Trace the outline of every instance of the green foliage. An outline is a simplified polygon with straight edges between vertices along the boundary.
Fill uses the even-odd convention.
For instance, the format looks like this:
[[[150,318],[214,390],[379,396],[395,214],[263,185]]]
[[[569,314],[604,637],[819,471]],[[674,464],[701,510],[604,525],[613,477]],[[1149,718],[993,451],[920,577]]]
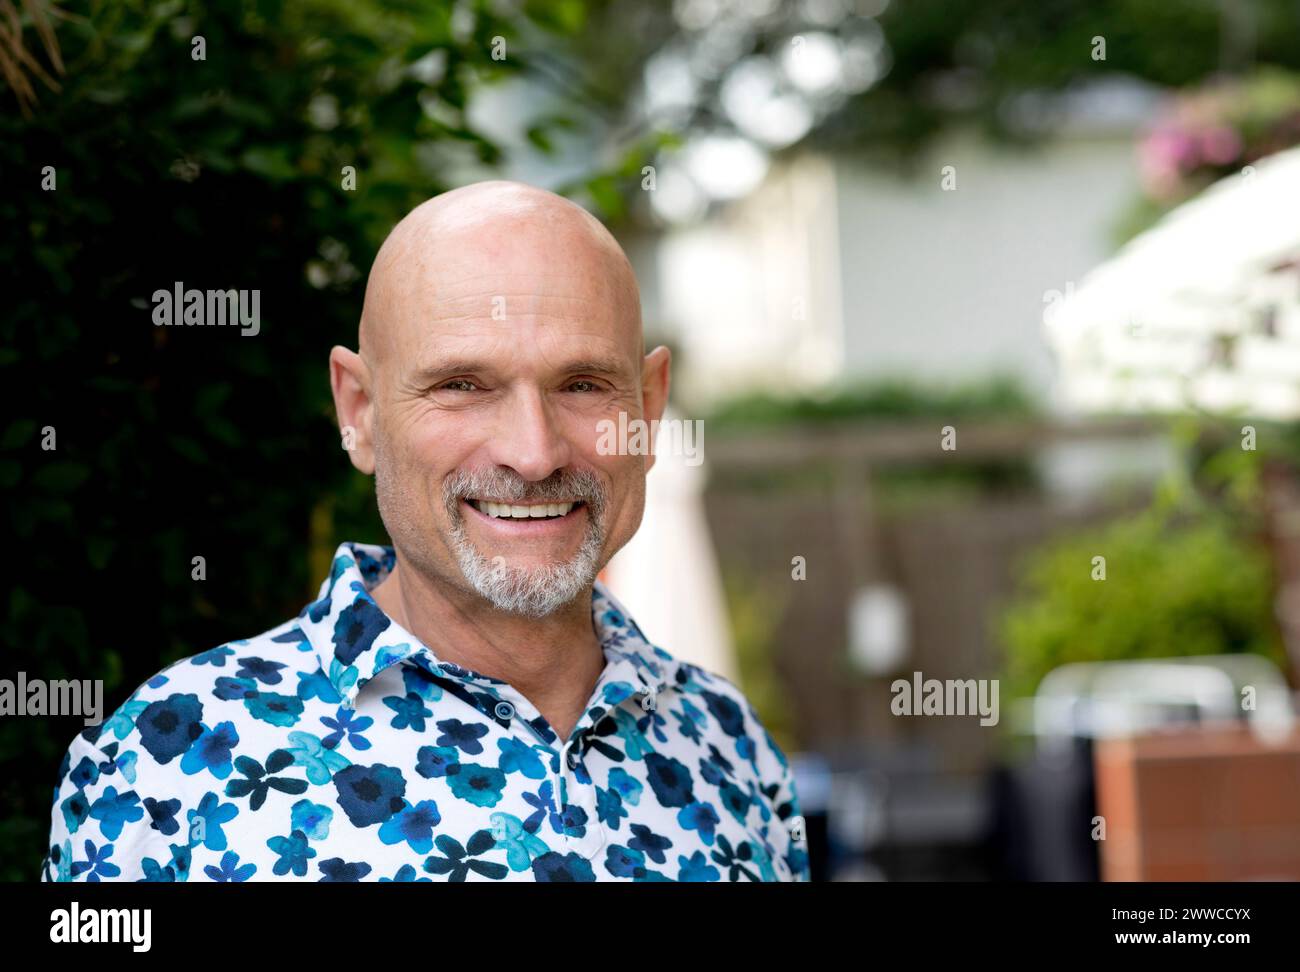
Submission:
[[[1010,695],[1032,695],[1042,677],[1055,667],[1072,662],[1153,658],[1225,653],[1259,653],[1280,664],[1284,658],[1272,616],[1272,574],[1266,549],[1234,532],[1234,520],[1220,512],[1207,512],[1188,520],[1154,509],[1052,542],[1027,558],[1019,594],[1000,620]],[[1094,580],[1093,557],[1105,557],[1105,580]]]
[[[793,717],[774,662],[775,632],[785,606],[779,591],[748,571],[733,569],[724,572],[723,582],[738,669],[739,686],[755,709],[766,728],[785,752],[792,752],[800,748],[792,729]]]
[[[768,393],[752,393],[724,402],[715,408],[709,420],[718,429],[863,419],[896,420],[923,417],[961,418],[1028,416],[1036,411],[1035,403],[1019,381],[1012,376],[996,376],[988,379],[947,387],[905,379],[892,378],[833,388],[819,393],[781,396]]]

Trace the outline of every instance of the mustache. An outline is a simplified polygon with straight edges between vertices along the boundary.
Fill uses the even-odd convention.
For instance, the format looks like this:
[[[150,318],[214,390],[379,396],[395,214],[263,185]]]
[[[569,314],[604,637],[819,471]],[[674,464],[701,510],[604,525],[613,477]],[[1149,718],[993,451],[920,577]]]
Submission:
[[[512,472],[496,468],[477,470],[458,470],[445,479],[443,485],[444,501],[454,516],[459,514],[459,501],[463,499],[480,498],[521,503],[543,503],[573,501],[585,502],[594,516],[603,511],[606,495],[604,484],[594,472],[582,468],[558,470],[544,480],[531,482]]]

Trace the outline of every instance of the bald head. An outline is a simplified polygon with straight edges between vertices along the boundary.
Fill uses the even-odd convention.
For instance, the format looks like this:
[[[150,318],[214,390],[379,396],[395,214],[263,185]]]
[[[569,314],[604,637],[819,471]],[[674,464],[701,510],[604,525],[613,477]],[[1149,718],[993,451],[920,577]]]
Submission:
[[[375,476],[376,499],[404,575],[435,596],[460,596],[463,611],[522,612],[536,617],[563,610],[590,627],[589,605],[582,602],[597,572],[637,529],[644,505],[645,476],[654,459],[636,439],[615,443],[612,432],[659,420],[668,395],[670,355],[665,347],[644,353],[637,285],[627,258],[603,225],[578,206],[552,193],[513,183],[489,181],[446,193],[419,206],[396,226],[378,253],[367,284],[358,353],[339,346],[331,350],[330,375],[338,417],[354,466]]]
[[[378,252],[368,279],[359,332],[359,348],[371,369],[382,369],[393,354],[409,347],[410,330],[437,320],[466,318],[485,297],[493,316],[554,311],[565,301],[588,299],[604,302],[608,321],[639,355],[643,350],[639,295],[631,265],[618,243],[600,222],[580,206],[552,192],[510,181],[485,181],[449,191],[420,204],[393,228]]]

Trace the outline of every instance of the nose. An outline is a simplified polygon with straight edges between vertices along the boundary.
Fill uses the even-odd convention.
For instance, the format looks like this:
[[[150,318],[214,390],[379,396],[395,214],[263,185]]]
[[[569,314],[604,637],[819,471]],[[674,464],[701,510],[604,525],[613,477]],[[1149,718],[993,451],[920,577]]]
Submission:
[[[544,480],[569,463],[571,456],[570,446],[542,395],[535,389],[518,391],[512,398],[509,407],[505,409],[495,431],[490,448],[491,459],[496,465],[508,467],[529,482]]]

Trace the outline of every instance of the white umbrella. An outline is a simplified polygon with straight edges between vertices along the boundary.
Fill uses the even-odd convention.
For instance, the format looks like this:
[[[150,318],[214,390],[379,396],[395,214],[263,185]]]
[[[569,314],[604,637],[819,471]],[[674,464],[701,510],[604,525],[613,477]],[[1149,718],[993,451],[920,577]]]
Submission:
[[[1094,270],[1045,313],[1046,335],[1060,358],[1062,404],[1081,411],[1178,410],[1193,408],[1279,419],[1300,418],[1300,151],[1300,147],[1270,156],[1221,181],[1169,214]]]

